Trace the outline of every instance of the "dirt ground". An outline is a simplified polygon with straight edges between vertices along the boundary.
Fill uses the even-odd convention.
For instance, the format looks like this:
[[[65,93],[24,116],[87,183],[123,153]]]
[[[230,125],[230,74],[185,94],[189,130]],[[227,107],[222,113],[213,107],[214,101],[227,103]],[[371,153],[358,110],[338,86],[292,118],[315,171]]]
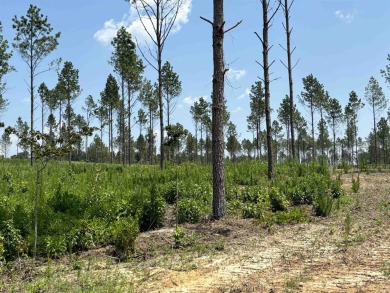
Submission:
[[[267,229],[252,220],[232,219],[183,226],[179,247],[175,247],[172,208],[167,210],[166,228],[141,234],[137,239],[135,255],[127,262],[119,262],[110,256],[110,247],[83,253],[76,258],[59,260],[57,264],[51,263],[50,267],[46,264],[34,269],[42,272],[43,279],[37,280],[37,273],[31,269],[18,270],[18,275],[13,282],[13,289],[3,280],[5,292],[30,292],[30,287],[32,292],[246,292],[390,292],[390,173],[375,173],[370,175],[360,174],[360,188],[357,194],[351,192],[352,175],[356,180],[357,174],[342,175],[343,187],[347,194],[340,205],[336,206],[330,217],[324,218],[312,217],[308,223],[279,226],[275,225]]]
[[[142,277],[136,278],[135,287],[136,292],[390,292],[390,174],[377,173],[368,175],[360,174],[360,188],[358,194],[351,194],[351,174],[343,177],[343,186],[348,194],[346,202],[328,218],[313,218],[309,223],[283,226],[274,226],[268,230],[249,220],[228,220],[185,226],[188,235],[194,235],[195,243],[188,248],[170,249],[172,243],[173,227],[142,234],[137,241],[139,251],[143,252],[143,261],[137,265],[142,268]]]

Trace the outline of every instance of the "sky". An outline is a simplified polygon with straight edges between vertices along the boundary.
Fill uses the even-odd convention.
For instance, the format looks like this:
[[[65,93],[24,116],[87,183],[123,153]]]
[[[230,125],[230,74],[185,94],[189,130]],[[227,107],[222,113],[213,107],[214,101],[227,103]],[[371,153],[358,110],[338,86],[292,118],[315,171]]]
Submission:
[[[349,94],[353,89],[364,101],[364,90],[371,76],[378,80],[387,98],[390,98],[390,90],[379,73],[388,64],[387,57],[390,52],[390,0],[385,0],[296,0],[291,9],[292,43],[294,47],[293,64],[299,60],[293,72],[295,104],[308,120],[310,114],[299,104],[298,97],[302,90],[302,78],[312,74],[321,82],[332,98],[337,98],[344,108],[348,101]],[[47,17],[55,32],[62,32],[58,48],[42,62],[41,69],[45,71],[50,61],[60,57],[65,61],[71,61],[78,70],[82,92],[74,105],[77,113],[83,114],[81,108],[87,96],[92,95],[96,101],[104,87],[107,77],[114,69],[107,63],[112,53],[111,40],[121,26],[125,26],[138,42],[141,49],[145,50],[148,37],[140,23],[133,8],[125,0],[44,1],[0,0],[0,20],[3,24],[3,35],[11,44],[15,36],[12,19],[15,15],[19,16],[25,15],[30,4],[38,6]],[[194,124],[189,113],[190,107],[200,97],[210,98],[212,87],[212,32],[210,24],[200,19],[200,15],[212,20],[213,10],[212,1],[200,0],[188,0],[180,11],[177,21],[163,51],[163,62],[169,61],[182,82],[182,89],[172,121],[180,123],[194,133]],[[225,35],[225,60],[227,72],[225,95],[232,122],[237,125],[240,140],[252,136],[247,130],[246,118],[250,113],[248,96],[250,88],[262,75],[262,69],[255,61],[262,61],[262,47],[254,32],[262,33],[262,12],[259,0],[225,0],[226,28],[242,20],[239,26]],[[269,33],[269,41],[273,46],[270,52],[270,62],[275,59],[272,69],[271,97],[272,119],[276,119],[278,109],[282,100],[288,92],[288,79],[287,70],[279,60],[286,62],[286,53],[278,44],[284,45],[287,39],[282,25],[283,13],[277,13]],[[15,125],[18,115],[28,122],[30,107],[28,87],[28,68],[15,51],[10,62],[18,71],[7,75],[7,91],[4,96],[10,101],[9,109],[1,118],[8,125]],[[372,116],[367,106],[359,114],[359,134],[363,137],[367,136],[373,126]],[[44,81],[50,89],[57,81],[56,71],[50,71],[37,76],[37,85]],[[157,72],[150,66],[146,66],[144,76],[154,82],[157,78]],[[340,135],[344,132],[341,125],[338,130]],[[36,125],[40,125],[40,118],[36,118]],[[37,114],[41,110],[37,104]]]

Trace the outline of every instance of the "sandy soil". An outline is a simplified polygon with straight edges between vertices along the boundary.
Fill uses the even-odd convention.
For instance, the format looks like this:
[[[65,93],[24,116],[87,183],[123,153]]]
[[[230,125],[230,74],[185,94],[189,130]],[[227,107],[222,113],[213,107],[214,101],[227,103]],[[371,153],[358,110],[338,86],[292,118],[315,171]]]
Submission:
[[[390,175],[385,173],[377,173],[369,175],[360,175],[360,189],[358,194],[350,194],[350,201],[329,217],[321,219],[315,218],[309,223],[283,226],[273,226],[270,231],[263,229],[253,221],[228,219],[223,221],[184,226],[188,234],[195,233],[196,244],[188,248],[172,249],[173,228],[166,228],[160,231],[155,231],[141,235],[138,240],[138,248],[142,253],[143,261],[138,264],[141,273],[136,278],[136,291],[141,292],[390,292]],[[350,191],[352,174],[343,177],[345,190]],[[201,252],[203,245],[209,252]],[[347,213],[351,214],[348,220]]]

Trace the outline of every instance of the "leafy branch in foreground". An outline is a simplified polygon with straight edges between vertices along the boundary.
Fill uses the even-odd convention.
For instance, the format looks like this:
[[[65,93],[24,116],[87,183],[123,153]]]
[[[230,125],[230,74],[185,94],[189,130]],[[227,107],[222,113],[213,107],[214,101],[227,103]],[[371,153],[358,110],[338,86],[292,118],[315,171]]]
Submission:
[[[34,160],[36,170],[35,191],[34,222],[34,242],[33,255],[36,259],[38,230],[38,219],[39,197],[42,191],[43,172],[51,158],[60,157],[71,152],[72,146],[80,141],[82,136],[91,136],[95,128],[84,126],[80,132],[75,132],[72,126],[67,130],[68,136],[66,142],[61,136],[57,137],[53,137],[52,135],[33,130],[20,132],[16,129],[12,127],[8,127],[4,130],[6,135],[16,135],[20,140],[19,144],[24,147],[31,147],[31,150],[34,154],[33,160]]]

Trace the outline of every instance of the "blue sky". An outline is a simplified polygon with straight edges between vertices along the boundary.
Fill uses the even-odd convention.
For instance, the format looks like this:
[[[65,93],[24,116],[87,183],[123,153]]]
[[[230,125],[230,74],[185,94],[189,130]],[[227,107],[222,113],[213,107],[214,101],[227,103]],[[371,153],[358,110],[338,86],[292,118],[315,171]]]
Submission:
[[[332,97],[339,99],[343,107],[347,104],[349,92],[353,90],[364,100],[364,89],[370,77],[375,76],[389,99],[390,92],[379,72],[387,63],[386,58],[390,51],[390,0],[367,1],[363,0],[296,0],[292,8],[291,23],[293,27],[292,41],[296,48],[293,58],[300,61],[294,72],[294,95],[301,112],[309,119],[308,113],[300,106],[296,97],[302,91],[302,78],[312,73],[325,87]],[[30,4],[37,5],[48,18],[55,32],[61,31],[59,48],[42,63],[42,70],[53,59],[60,57],[65,61],[71,61],[79,71],[82,92],[75,106],[79,113],[86,97],[90,94],[97,100],[112,69],[107,61],[111,54],[110,41],[119,27],[125,25],[140,42],[147,39],[128,3],[121,0],[46,1],[0,0],[0,19],[3,24],[3,36],[12,43],[15,33],[12,27],[12,17],[24,15]],[[210,100],[212,68],[211,25],[199,19],[200,15],[212,20],[212,1],[200,0],[188,0],[188,4],[181,13],[174,33],[168,39],[163,55],[163,61],[169,61],[181,78],[183,90],[172,120],[181,123],[190,130],[195,131],[189,112],[190,105],[202,95]],[[246,130],[246,118],[249,113],[248,89],[262,74],[261,67],[254,62],[261,59],[261,46],[253,31],[262,32],[260,0],[225,0],[226,27],[233,25],[239,20],[243,20],[242,24],[225,36],[225,61],[229,70],[225,94],[232,121],[236,124],[241,139],[250,135]],[[8,90],[4,96],[10,101],[10,107],[2,119],[8,124],[14,125],[18,116],[29,122],[29,93],[25,82],[28,78],[27,68],[15,51],[11,62],[18,71],[8,76]],[[279,60],[286,61],[286,54],[278,45],[286,43],[282,23],[283,14],[279,13],[274,20],[270,33],[270,43],[274,45],[269,58],[276,61],[272,68],[273,77],[281,77],[271,84],[271,106],[274,110],[273,119],[283,98],[288,92],[287,71]],[[366,106],[361,112],[359,121],[360,135],[366,136],[372,127],[372,118]],[[56,72],[47,72],[37,77],[37,84],[45,81],[50,88],[56,84]],[[149,65],[145,71],[145,77],[154,81],[158,75]],[[35,123],[40,124],[39,118]]]

